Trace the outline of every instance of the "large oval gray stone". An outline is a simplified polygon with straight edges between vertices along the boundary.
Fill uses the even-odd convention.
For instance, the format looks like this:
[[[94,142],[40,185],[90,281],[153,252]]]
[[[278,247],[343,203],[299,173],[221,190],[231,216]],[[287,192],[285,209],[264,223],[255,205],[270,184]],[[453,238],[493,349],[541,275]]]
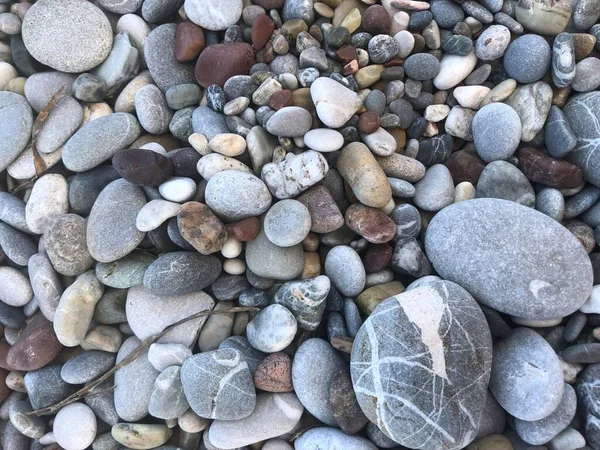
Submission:
[[[0,92],[0,136],[3,136],[0,140],[0,171],[5,170],[21,152],[27,144],[31,136],[31,132],[33,124],[33,117],[31,108],[23,96],[9,92]]]
[[[481,414],[484,408],[492,358],[491,334],[481,309],[469,293],[455,283],[444,281],[435,281],[383,301],[366,320],[355,338],[351,358],[351,374],[355,393],[365,415],[387,435],[403,446],[428,450],[450,449],[462,449],[475,438]]]
[[[539,212],[510,201],[495,199],[475,199],[454,204],[440,211],[432,220],[427,229],[425,244],[427,256],[440,276],[460,284],[480,302],[501,312],[528,319],[553,319],[566,316],[579,309],[591,293],[593,277],[590,260],[580,243],[568,230],[551,218]]]
[[[298,278],[302,273],[304,269],[304,252],[301,244],[290,247],[279,247],[272,243],[267,237],[263,228],[255,239],[246,243],[246,262],[249,270],[256,275],[265,278],[280,280],[292,280]]]

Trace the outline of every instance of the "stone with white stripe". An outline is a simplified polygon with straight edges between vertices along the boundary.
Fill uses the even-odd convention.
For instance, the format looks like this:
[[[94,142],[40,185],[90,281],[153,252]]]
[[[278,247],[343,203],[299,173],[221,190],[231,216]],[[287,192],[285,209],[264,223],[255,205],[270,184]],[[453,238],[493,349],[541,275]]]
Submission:
[[[482,311],[469,293],[456,284],[448,281],[435,281],[428,284],[394,296],[381,303],[366,320],[356,336],[351,357],[351,375],[357,399],[365,415],[393,440],[406,447],[430,450],[463,448],[475,438],[481,414],[484,408],[492,358],[492,345],[490,332]]]
[[[185,396],[191,408],[198,416],[209,419],[226,420],[239,420],[248,417],[253,411],[256,405],[256,394],[252,376],[245,358],[239,351],[231,348],[226,348],[197,354],[187,359],[183,364],[181,370],[181,380]]]

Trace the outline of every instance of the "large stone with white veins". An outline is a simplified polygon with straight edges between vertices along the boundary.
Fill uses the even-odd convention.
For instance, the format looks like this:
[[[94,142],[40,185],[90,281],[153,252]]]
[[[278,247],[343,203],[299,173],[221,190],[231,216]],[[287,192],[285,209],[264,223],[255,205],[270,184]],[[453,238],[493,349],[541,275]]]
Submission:
[[[567,160],[575,164],[581,168],[585,179],[597,186],[600,186],[600,158],[595,157],[600,149],[600,92],[590,92],[577,95],[571,98],[563,110],[577,139],[577,143],[575,147],[567,156]]]
[[[506,411],[516,418],[528,421],[535,421],[548,417],[560,404],[564,387],[562,368],[558,357],[548,342],[534,331],[528,328],[516,328],[510,336],[494,344],[494,358],[491,372],[490,389],[495,398]]]
[[[198,416],[210,419],[227,420],[239,420],[248,417],[254,409],[256,404],[256,395],[253,380],[247,363],[240,352],[231,348],[199,353],[187,359],[183,364],[181,370],[181,379],[185,395],[191,407]]]
[[[240,19],[242,13],[243,5],[242,0],[222,0],[218,1],[208,0],[186,0],[184,6],[185,12],[188,18],[197,25],[205,29],[215,31],[224,30],[233,25]]]
[[[552,50],[552,61],[551,65],[552,79],[555,86],[562,88],[570,85],[576,74],[576,65],[574,45],[574,40],[571,34],[567,33],[560,33],[554,40]]]
[[[278,163],[270,163],[265,165],[262,170],[261,177],[266,184],[273,195],[279,199],[285,199],[294,197],[320,181],[324,178],[330,168],[327,161],[321,153],[309,150],[297,155],[288,152],[285,160]]]
[[[330,78],[320,77],[310,86],[310,91],[313,102],[316,107],[316,111],[319,118],[324,124],[331,128],[339,128],[343,126],[362,105],[362,99],[358,94],[342,85],[342,84]]]
[[[392,439],[403,446],[428,450],[461,449],[475,438],[485,400],[492,359],[492,345],[490,332],[482,312],[475,300],[461,287],[449,281],[435,281],[383,301],[366,320],[355,338],[351,358],[351,374],[358,401],[365,415]]]
[[[579,242],[568,230],[551,218],[539,212],[510,201],[495,199],[474,199],[449,206],[438,213],[431,221],[427,229],[425,244],[426,253],[438,274],[444,278],[460,284],[480,302],[499,311],[519,317],[533,319],[553,319],[566,316],[577,310],[588,298],[592,289],[592,267],[588,256]]]

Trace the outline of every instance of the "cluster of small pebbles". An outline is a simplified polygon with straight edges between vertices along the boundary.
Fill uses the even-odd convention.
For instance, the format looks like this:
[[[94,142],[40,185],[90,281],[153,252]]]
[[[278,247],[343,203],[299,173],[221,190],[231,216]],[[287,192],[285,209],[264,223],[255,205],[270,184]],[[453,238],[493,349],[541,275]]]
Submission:
[[[0,438],[4,450],[401,450],[600,450],[600,201],[600,0],[0,0]]]

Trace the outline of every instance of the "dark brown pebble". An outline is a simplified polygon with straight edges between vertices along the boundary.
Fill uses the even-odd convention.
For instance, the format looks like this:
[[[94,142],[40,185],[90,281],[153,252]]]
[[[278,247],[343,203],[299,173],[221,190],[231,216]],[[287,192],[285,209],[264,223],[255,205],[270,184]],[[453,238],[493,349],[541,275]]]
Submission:
[[[113,167],[118,171],[122,178],[134,184],[151,187],[155,187],[161,184],[171,177],[173,172],[173,166],[171,162],[168,158],[151,150],[143,149],[126,149],[120,151],[113,157],[112,162]]]
[[[396,225],[393,220],[386,215],[381,210],[365,206],[361,204],[353,204],[346,210],[345,217],[345,221],[348,228],[364,238],[369,242],[377,244],[388,242],[392,240],[396,231]]]
[[[198,82],[204,89],[212,84],[217,84],[222,87],[227,80],[236,75],[248,75],[251,67],[255,64],[255,55],[254,50],[250,44],[239,42],[227,43],[211,45],[203,51],[198,59],[195,69],[195,75]]]
[[[356,398],[350,376],[347,372],[341,371],[335,377],[330,385],[329,394],[329,399],[334,417],[341,430],[348,434],[354,434],[360,431],[369,422],[360,407]]]
[[[281,8],[284,4],[284,0],[253,0],[252,4],[258,5],[262,7],[266,10],[275,9]]]
[[[390,16],[383,6],[379,5],[373,5],[368,7],[363,14],[362,23],[362,27],[369,33],[374,35],[383,34],[388,34],[390,28],[391,22]]]
[[[37,370],[47,365],[59,354],[63,347],[56,336],[53,328],[53,324],[42,315],[38,313],[20,334],[17,340],[11,348],[7,355],[7,362],[14,370],[25,371]]]
[[[201,155],[197,151],[190,147],[178,149],[167,153],[167,157],[171,162],[173,166],[173,175],[175,176],[190,177],[195,178],[198,174],[196,167]]]
[[[455,185],[465,181],[469,182],[476,185],[482,172],[486,165],[486,164],[474,151],[464,150],[460,150],[451,154],[445,163],[451,174]]]
[[[361,115],[359,119],[359,123],[358,127],[360,132],[365,134],[369,134],[373,133],[379,129],[380,125],[380,117],[376,112],[372,111],[367,111]]]
[[[269,105],[272,109],[277,110],[281,109],[288,106],[292,106],[292,91],[285,89],[283,90],[277,91],[273,93],[269,100]]]
[[[365,270],[369,273],[377,272],[386,268],[390,262],[393,252],[393,247],[388,243],[384,243],[382,244],[371,244],[369,245],[365,254],[364,262]]]
[[[268,16],[263,14],[258,16],[255,20],[252,25],[251,34],[251,40],[255,50],[260,50],[264,48],[272,34],[275,28],[275,25],[272,19]]]
[[[345,45],[347,46],[342,47],[336,51],[337,56],[339,57],[342,62],[342,63],[347,64],[351,62],[351,61],[358,60],[358,56],[355,47],[349,45]]]
[[[577,166],[567,161],[556,159],[551,157],[541,150],[531,147],[520,148],[518,155],[519,162],[518,167],[526,176],[530,181],[542,184],[559,189],[568,189],[577,187],[582,183],[583,177],[581,169]]]
[[[10,388],[7,387],[5,382],[6,378],[9,373],[6,369],[0,369],[0,403],[1,405],[12,392]]]
[[[329,190],[324,186],[320,185],[316,185],[305,192],[296,199],[307,207],[310,213],[312,222],[311,231],[318,233],[327,233],[340,229],[344,224],[344,219],[339,208],[335,202]]]
[[[200,254],[207,255],[220,251],[229,235],[225,226],[221,221],[205,204],[197,202],[188,202],[183,204],[177,218],[177,224],[183,238],[195,248]]]
[[[175,57],[180,62],[187,62],[195,60],[200,54],[205,47],[205,39],[203,29],[191,22],[186,22],[178,23],[177,27],[175,41]]]
[[[8,364],[6,360],[7,356],[8,353],[10,349],[10,345],[5,341],[0,341],[0,368],[6,369],[9,370],[13,370]]]
[[[260,230],[260,223],[257,217],[252,217],[240,221],[227,224],[226,227],[229,235],[242,242],[252,241],[256,239]]]

